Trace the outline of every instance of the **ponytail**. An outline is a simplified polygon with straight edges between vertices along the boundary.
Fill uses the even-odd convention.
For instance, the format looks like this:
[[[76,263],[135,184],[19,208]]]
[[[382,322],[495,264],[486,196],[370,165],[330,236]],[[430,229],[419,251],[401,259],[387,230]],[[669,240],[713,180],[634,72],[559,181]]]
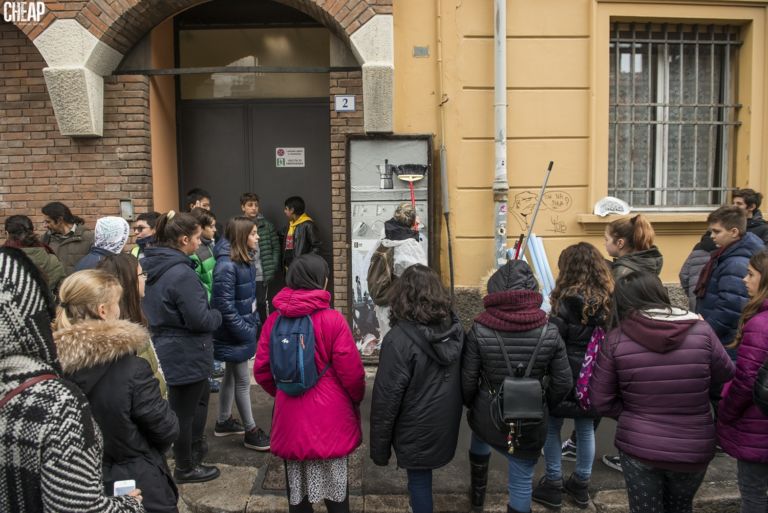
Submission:
[[[59,290],[60,302],[53,325],[54,331],[68,328],[75,324],[84,320],[99,319],[98,309],[99,305],[109,303],[121,297],[122,293],[122,287],[116,277],[102,270],[90,269],[73,273],[64,280]]]
[[[200,225],[200,224],[194,216],[188,213],[177,213],[172,210],[159,217],[155,226],[155,238],[159,246],[169,247],[178,249],[179,245],[179,239],[184,236],[191,237]]]
[[[624,239],[628,248],[633,251],[641,251],[649,249],[653,246],[655,236],[655,232],[651,224],[645,216],[638,214],[633,217],[618,219],[612,222],[608,226],[608,232],[613,240]]]

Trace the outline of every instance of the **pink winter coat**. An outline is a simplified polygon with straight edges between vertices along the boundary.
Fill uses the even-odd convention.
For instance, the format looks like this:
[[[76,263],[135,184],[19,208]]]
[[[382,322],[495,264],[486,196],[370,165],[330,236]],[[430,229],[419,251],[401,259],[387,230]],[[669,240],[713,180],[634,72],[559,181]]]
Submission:
[[[760,311],[744,325],[742,341],[738,348],[736,364],[736,373],[719,405],[717,431],[719,442],[725,452],[737,459],[751,462],[768,463],[768,419],[754,403],[752,393],[758,370],[768,356],[768,300],[761,307]]]
[[[359,407],[365,393],[365,375],[360,356],[345,318],[337,311],[330,309],[330,293],[323,290],[296,290],[285,287],[276,295],[273,302],[277,310],[266,319],[258,344],[254,367],[254,377],[266,392],[275,397],[271,434],[271,452],[284,459],[293,460],[331,459],[346,456],[355,450],[362,441],[361,423]],[[278,313],[290,317],[311,316],[316,338],[315,362],[319,372],[331,361],[330,366],[314,387],[301,396],[289,396],[276,388],[270,368],[270,334]]]

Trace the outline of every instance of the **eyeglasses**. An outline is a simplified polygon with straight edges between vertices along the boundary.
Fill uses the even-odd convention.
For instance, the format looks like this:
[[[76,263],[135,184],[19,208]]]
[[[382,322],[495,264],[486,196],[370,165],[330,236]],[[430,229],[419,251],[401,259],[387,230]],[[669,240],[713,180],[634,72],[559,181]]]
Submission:
[[[133,229],[135,233],[136,232],[141,232],[147,229],[149,229],[149,226],[147,225],[134,225]]]

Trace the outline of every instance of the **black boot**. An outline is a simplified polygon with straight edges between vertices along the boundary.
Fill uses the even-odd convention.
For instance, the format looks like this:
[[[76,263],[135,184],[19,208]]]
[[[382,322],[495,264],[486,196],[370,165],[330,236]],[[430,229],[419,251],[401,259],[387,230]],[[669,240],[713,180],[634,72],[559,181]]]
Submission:
[[[198,483],[210,481],[219,477],[220,473],[219,469],[214,466],[207,466],[198,464],[186,469],[182,469],[176,468],[174,472],[174,479],[177,484],[192,483]]]
[[[550,481],[546,479],[544,475],[532,493],[532,500],[549,508],[554,509],[559,509],[562,505],[562,493],[563,489],[562,480],[556,481]]]
[[[204,435],[201,439],[197,440],[192,443],[192,457],[193,465],[200,465],[207,455],[208,451],[208,445],[207,440]]]
[[[474,513],[482,513],[485,500],[487,484],[490,454],[484,455],[480,455],[470,452],[469,455],[471,475],[471,483],[470,496],[472,511]]]
[[[584,480],[580,479],[573,473],[565,484],[565,491],[576,503],[581,508],[587,508],[590,502],[589,489],[588,491],[589,484],[589,480]]]

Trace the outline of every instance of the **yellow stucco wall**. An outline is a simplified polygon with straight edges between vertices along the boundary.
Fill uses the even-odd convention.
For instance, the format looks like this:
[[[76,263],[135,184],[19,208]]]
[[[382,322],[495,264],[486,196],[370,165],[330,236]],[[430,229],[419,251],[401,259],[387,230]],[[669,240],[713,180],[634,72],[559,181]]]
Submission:
[[[585,239],[603,250],[603,222],[590,215],[595,201],[607,193],[608,90],[608,27],[611,19],[709,20],[743,25],[745,42],[739,57],[739,100],[744,106],[738,114],[743,125],[738,132],[735,186],[750,186],[768,193],[768,175],[763,147],[768,141],[766,39],[767,1],[623,2],[588,0],[507,0],[508,119],[509,243],[526,227],[525,214],[541,184],[549,159],[556,163],[548,188],[552,193],[534,228],[544,241],[553,271],[562,248]],[[474,287],[493,263],[494,214],[491,187],[494,174],[493,107],[493,0],[395,0],[395,133],[435,133],[436,149],[443,141],[447,147],[456,285]],[[665,258],[662,280],[675,283],[680,266],[702,232],[704,215],[653,214],[652,219],[658,235],[657,243]],[[430,46],[430,58],[413,58],[413,46]],[[442,88],[440,83],[438,30],[442,31]],[[441,91],[444,99],[444,127],[440,122]]]

